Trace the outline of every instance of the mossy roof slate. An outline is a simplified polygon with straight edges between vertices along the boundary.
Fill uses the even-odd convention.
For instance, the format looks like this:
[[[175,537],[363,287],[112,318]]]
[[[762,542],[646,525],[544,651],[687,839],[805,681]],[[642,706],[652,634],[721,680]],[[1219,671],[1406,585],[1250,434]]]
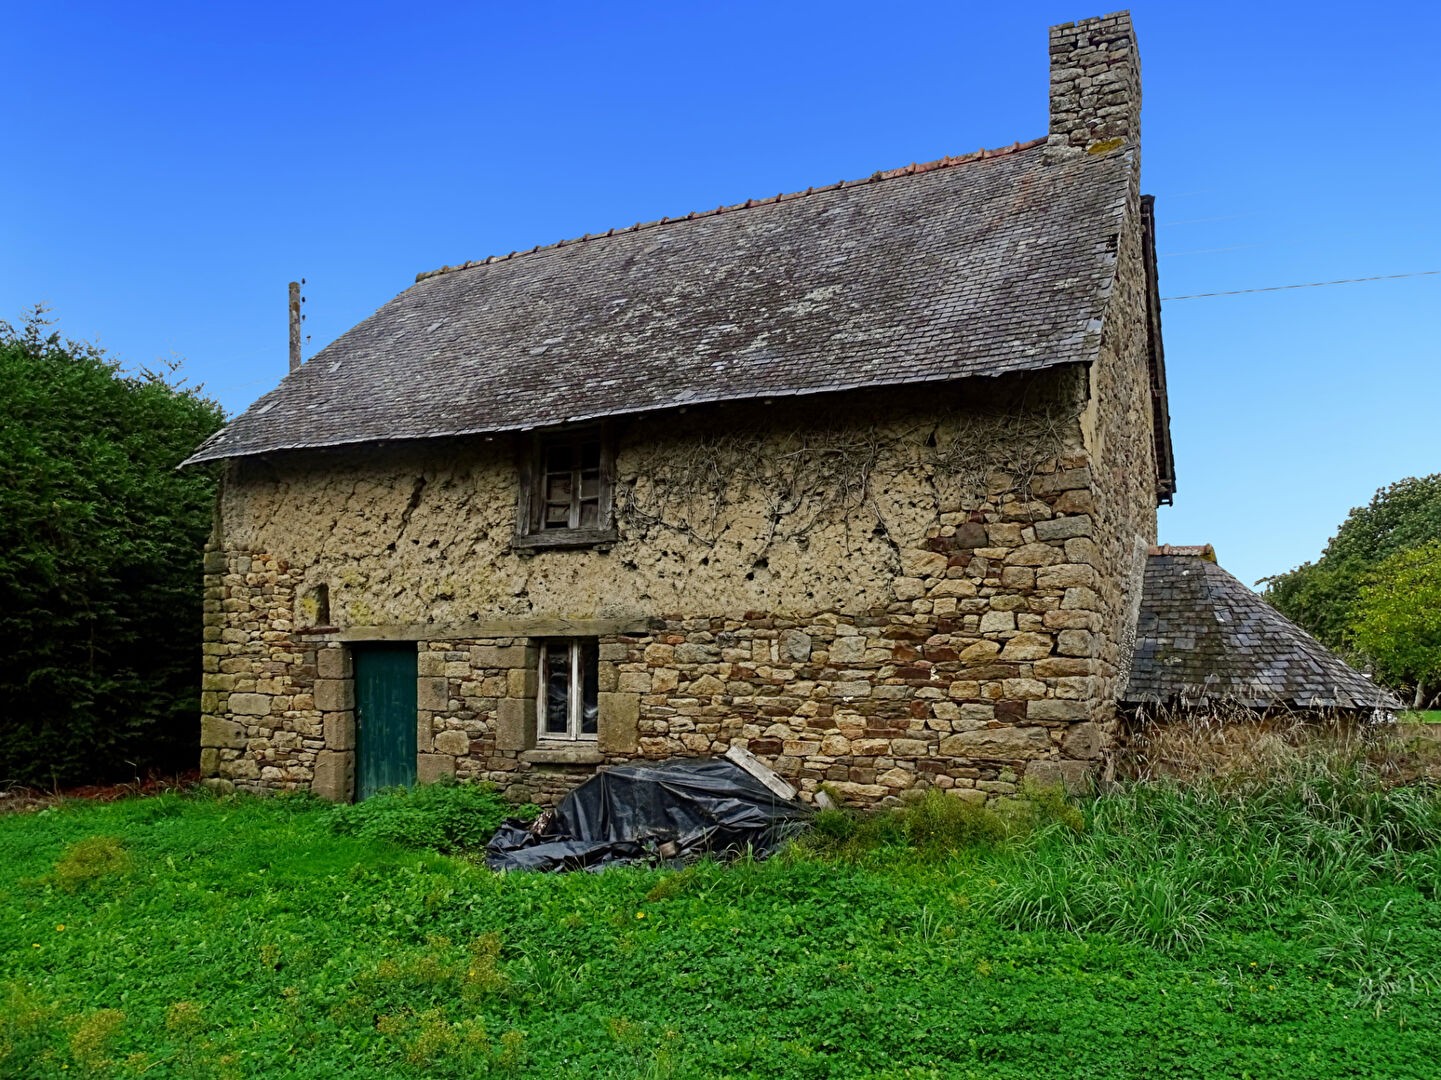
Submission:
[[[1133,166],[1130,149],[1052,159],[1039,144],[877,174],[869,179],[618,231],[429,274],[317,354],[198,449],[190,463],[293,449],[519,430],[703,403],[998,375],[1091,360],[1098,347]]]
[[[1147,559],[1130,679],[1122,700],[1130,704],[1200,705],[1225,701],[1260,708],[1398,709],[1400,702],[1337,656],[1215,563],[1211,548],[1160,548]]]

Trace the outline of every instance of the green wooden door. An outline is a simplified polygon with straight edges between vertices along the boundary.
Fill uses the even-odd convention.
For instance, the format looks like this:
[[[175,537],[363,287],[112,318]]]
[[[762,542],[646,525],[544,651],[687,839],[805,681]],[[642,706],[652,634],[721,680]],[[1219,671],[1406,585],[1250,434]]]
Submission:
[[[417,750],[417,652],[414,643],[400,645],[358,645],[353,648],[357,741],[356,798],[362,801],[382,788],[414,785],[416,778]]]

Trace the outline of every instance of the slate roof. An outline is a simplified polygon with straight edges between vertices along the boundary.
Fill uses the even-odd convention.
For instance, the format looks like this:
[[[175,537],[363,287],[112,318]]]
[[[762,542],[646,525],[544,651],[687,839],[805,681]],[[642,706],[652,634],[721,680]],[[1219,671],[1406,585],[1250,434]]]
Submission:
[[[1398,709],[1401,703],[1291,622],[1217,564],[1210,545],[1202,547],[1155,547],[1147,560],[1131,675],[1122,701],[1132,704],[1201,704],[1226,700],[1254,707],[1288,706],[1293,708]]]
[[[1123,217],[1133,150],[1049,159],[1039,141],[879,174],[863,180],[626,229],[429,274],[328,346],[199,448],[190,463],[297,448],[517,430],[708,402],[761,398],[1032,370],[1093,359],[1115,265],[1115,240]]]

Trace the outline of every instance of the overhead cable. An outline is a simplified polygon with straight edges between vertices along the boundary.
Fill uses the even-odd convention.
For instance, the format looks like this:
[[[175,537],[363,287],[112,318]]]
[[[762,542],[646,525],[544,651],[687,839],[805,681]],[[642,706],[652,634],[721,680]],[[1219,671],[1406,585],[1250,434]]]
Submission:
[[[1344,284],[1426,276],[1441,274],[1441,270],[1415,272],[1298,284],[1202,293],[1163,297],[1162,301],[1169,301],[1290,290],[1305,288],[1339,285]]]

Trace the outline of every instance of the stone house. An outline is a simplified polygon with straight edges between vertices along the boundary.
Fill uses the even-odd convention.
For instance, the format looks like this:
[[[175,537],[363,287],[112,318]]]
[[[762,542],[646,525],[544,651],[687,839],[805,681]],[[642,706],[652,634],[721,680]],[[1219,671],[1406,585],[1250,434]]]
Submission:
[[[1104,767],[1115,732],[1157,509],[1174,491],[1150,198],[1140,194],[1140,64],[1129,15],[1121,13],[1050,29],[1050,132],[1030,141],[432,271],[288,376],[189,459],[224,464],[215,529],[207,560],[202,772],[221,788],[312,789],[333,800],[450,774],[497,783],[514,797],[551,801],[605,763],[748,748],[811,797],[822,783],[863,804],[934,787],[976,800],[1015,790],[1023,778],[1076,783]]]

